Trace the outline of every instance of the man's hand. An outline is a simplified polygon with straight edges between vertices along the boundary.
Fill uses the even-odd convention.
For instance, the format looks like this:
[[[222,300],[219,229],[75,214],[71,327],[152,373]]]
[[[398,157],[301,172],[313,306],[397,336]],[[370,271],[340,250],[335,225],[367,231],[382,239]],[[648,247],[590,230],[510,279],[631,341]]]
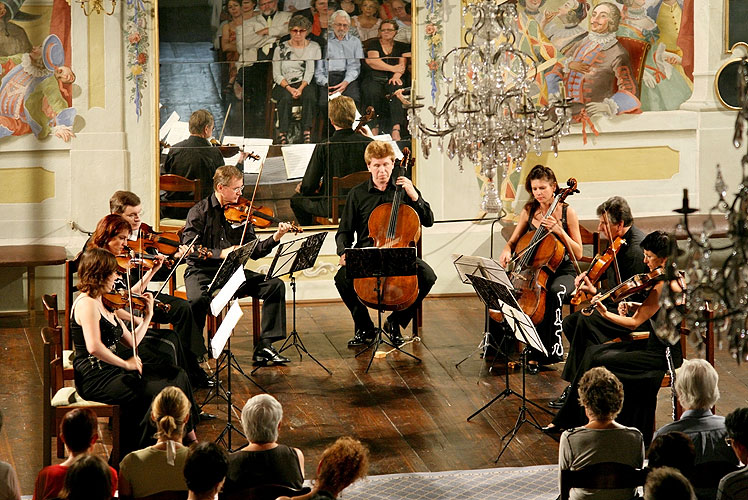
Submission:
[[[240,151],[239,156],[237,163],[242,163],[248,158],[250,153],[248,152]]]
[[[301,193],[302,182],[300,182],[296,185],[295,190],[295,192],[299,194]]]
[[[589,279],[586,272],[584,272],[575,279],[575,286],[578,291],[583,291],[592,295],[594,295],[597,293],[597,289],[592,283]]]
[[[588,73],[591,67],[591,65],[580,61],[571,61],[568,66],[570,70],[571,70],[583,73]]]
[[[340,266],[344,266],[346,265],[345,258],[345,253],[341,255],[340,254],[339,262]]]
[[[349,84],[349,82],[344,80],[340,83],[336,85],[332,86],[329,87],[328,92],[330,94],[332,94],[336,92],[340,92],[341,94],[345,91]]]
[[[413,185],[411,180],[403,176],[397,177],[396,184],[398,186],[402,186],[408,196],[414,201],[418,201],[418,194]]]
[[[230,247],[226,248],[221,251],[220,256],[221,259],[225,259],[228,255],[239,247],[238,245],[235,245]]]
[[[289,231],[291,230],[291,226],[290,224],[285,222],[280,222],[278,228],[276,231],[273,235],[273,239],[277,242]]]
[[[260,36],[268,36],[269,34],[269,28],[266,27],[256,32],[257,35]]]

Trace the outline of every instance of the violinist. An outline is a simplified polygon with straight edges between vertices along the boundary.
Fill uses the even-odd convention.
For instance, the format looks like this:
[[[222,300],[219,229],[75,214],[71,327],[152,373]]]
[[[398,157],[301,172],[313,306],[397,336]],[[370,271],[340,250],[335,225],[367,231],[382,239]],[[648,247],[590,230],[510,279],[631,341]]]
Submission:
[[[202,329],[198,328],[193,316],[192,309],[186,300],[163,293],[159,293],[156,299],[169,306],[169,310],[158,309],[154,310],[154,322],[161,324],[168,323],[173,325],[184,349],[187,372],[194,387],[199,388],[211,387],[213,382],[200,366],[199,361],[207,355]],[[147,250],[138,247],[135,243],[141,234],[142,218],[141,220],[142,207],[141,200],[134,192],[118,190],[109,198],[110,213],[122,215],[130,224],[131,231],[128,243],[134,250],[141,252]],[[163,281],[168,275],[168,270],[163,267],[150,276],[156,281]],[[171,257],[178,259],[188,249],[186,245],[181,245]],[[134,270],[131,274],[131,282],[135,283],[141,279]],[[147,249],[149,253],[158,254],[154,249]],[[149,285],[150,278],[144,284]]]
[[[204,109],[199,109],[190,116],[189,125],[190,137],[178,143],[171,147],[164,164],[163,173],[174,174],[193,180],[200,179],[202,188],[201,197],[208,197],[212,192],[212,179],[216,169],[225,163],[222,155],[218,148],[212,146],[209,140],[213,135],[214,129],[214,119],[211,113]],[[172,208],[169,213],[161,214],[166,217],[184,218],[188,210],[179,208]],[[174,193],[165,193],[166,200],[174,200],[191,199],[190,193]],[[241,152],[236,166],[243,170],[243,162],[247,157],[247,153]]]
[[[405,194],[402,202],[413,208],[418,215],[422,226],[431,227],[434,222],[434,215],[429,205],[407,177],[401,176],[396,179],[391,178],[394,166],[395,155],[391,145],[385,142],[373,141],[367,146],[364,157],[372,178],[349,190],[336,236],[337,252],[340,257],[340,268],[335,277],[335,283],[342,299],[352,314],[355,330],[354,336],[348,343],[349,347],[361,346],[372,342],[377,334],[366,306],[360,301],[354,289],[353,279],[347,278],[344,253],[346,248],[354,247],[359,248],[373,246],[373,241],[369,234],[369,216],[378,205],[393,202],[397,186],[402,186]],[[429,265],[421,259],[417,259],[418,295],[416,301],[404,310],[392,312],[382,327],[396,345],[402,343],[401,327],[406,327],[423,299],[428,293],[436,281],[436,275]]]
[[[650,334],[647,340],[633,340],[588,346],[575,373],[568,396],[551,424],[542,430],[552,433],[586,423],[578,401],[577,385],[583,374],[592,367],[603,366],[615,374],[623,383],[625,396],[622,410],[617,420],[620,424],[639,428],[647,445],[651,439],[658,392],[663,376],[668,367],[665,348],[669,347],[674,367],[679,367],[682,362],[682,354],[679,341],[672,345],[655,334],[654,330],[650,328]],[[594,307],[609,329],[624,334],[639,329],[659,311],[661,295],[665,286],[670,286],[672,291],[678,293],[683,291],[684,285],[680,282],[653,278],[646,283],[651,284],[643,302],[638,303],[625,300],[618,302],[618,312],[611,312],[601,300],[593,299]],[[665,265],[671,248],[670,236],[663,231],[654,231],[646,236],[641,243],[644,255],[644,262],[650,271],[658,270]]]
[[[525,183],[525,189],[531,197],[521,212],[517,225],[499,257],[499,263],[504,267],[519,256],[512,256],[517,244],[526,233],[537,230],[541,226],[551,233],[547,238],[556,238],[564,245],[566,252],[563,260],[555,272],[549,278],[547,283],[545,311],[541,321],[536,324],[537,331],[549,354],[547,358],[537,351],[531,352],[528,367],[530,373],[537,373],[539,365],[552,364],[563,359],[563,346],[560,330],[555,323],[557,317],[561,317],[561,308],[565,298],[571,294],[574,288],[575,263],[582,255],[583,251],[578,217],[574,209],[565,203],[558,204],[552,214],[548,214],[558,186],[554,172],[550,168],[539,165],[535,165],[528,174]]]
[[[353,130],[353,124],[356,118],[356,106],[352,97],[340,96],[329,102],[329,119],[335,131],[327,144],[317,145],[303,179],[296,187],[296,194],[291,198],[290,203],[298,223],[303,226],[312,225],[315,216],[330,217],[332,210],[332,204],[338,201],[331,198],[332,177],[343,177],[356,171],[365,171],[367,167],[364,158],[366,148],[372,139]]]
[[[619,237],[625,242],[614,256],[614,261],[610,264],[600,280],[608,289],[638,274],[649,272],[644,262],[644,254],[640,244],[644,237],[644,233],[634,225],[634,220],[629,206],[624,198],[616,196],[610,198],[596,208],[599,221],[597,230],[603,239],[607,239],[611,245]],[[621,331],[610,326],[597,311],[590,316],[586,316],[577,311],[564,318],[562,326],[563,331],[569,341],[570,348],[561,377],[568,382],[574,380],[578,366],[581,361],[588,346],[603,343],[621,335]],[[587,277],[587,272],[582,272],[575,280],[575,288],[585,291],[591,296],[595,295],[599,289]],[[548,404],[553,408],[561,408],[568,394],[569,385],[559,397]],[[605,305],[612,311],[617,310],[618,305],[609,300]],[[638,296],[631,300],[642,300],[646,297]]]
[[[225,206],[237,202],[243,190],[243,175],[235,166],[222,166],[217,169],[213,179],[214,193],[190,208],[181,241],[198,244],[209,249],[211,256],[204,260],[189,255],[185,279],[187,294],[196,321],[201,331],[204,326],[211,299],[207,293],[208,288],[223,260],[241,244],[257,238],[251,225],[246,228],[246,233],[243,243],[242,236],[245,232],[244,223],[234,224],[227,221],[224,212]],[[259,364],[276,363],[288,363],[289,359],[279,354],[271,344],[286,337],[285,284],[279,279],[266,280],[266,275],[245,270],[246,280],[236,293],[238,297],[252,296],[263,299],[261,339],[253,354],[253,361]],[[291,228],[290,224],[281,222],[273,235],[259,242],[250,257],[257,260],[269,254]]]
[[[112,290],[118,277],[118,262],[111,252],[98,248],[90,248],[81,257],[78,269],[80,294],[72,305],[71,334],[75,348],[74,371],[76,388],[83,399],[121,406],[121,420],[120,440],[123,454],[152,444],[153,430],[149,410],[152,399],[165,387],[172,385],[180,388],[193,403],[185,442],[196,441],[194,429],[198,411],[192,396],[192,390],[186,373],[176,366],[163,364],[152,364],[142,361],[133,348],[143,340],[153,313],[153,297],[147,292],[144,296],[146,307],[142,322],[131,332],[126,325],[103,301],[104,294]],[[130,349],[126,352],[117,352],[118,343],[125,343]]]

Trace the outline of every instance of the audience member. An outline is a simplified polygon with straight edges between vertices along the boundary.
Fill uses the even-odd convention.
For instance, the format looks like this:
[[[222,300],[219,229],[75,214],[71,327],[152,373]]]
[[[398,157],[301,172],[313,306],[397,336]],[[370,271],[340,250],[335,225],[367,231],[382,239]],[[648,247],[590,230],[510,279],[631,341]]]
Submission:
[[[112,478],[109,468],[103,458],[90,454],[84,454],[75,459],[70,466],[65,477],[64,486],[59,498],[63,500],[109,500],[113,497],[112,493],[113,489]]]
[[[725,418],[712,414],[711,409],[716,403],[720,396],[718,385],[719,377],[715,368],[704,359],[684,360],[682,366],[676,371],[675,390],[679,401],[685,411],[679,420],[667,424],[656,431],[655,437],[674,431],[680,431],[688,435],[693,442],[696,453],[695,464],[717,461],[725,461],[733,464],[737,463],[736,458],[725,441],[727,432],[724,424]]]
[[[244,19],[244,13],[241,0],[228,0],[224,8],[225,12],[229,17],[229,21],[223,23],[221,27],[221,34],[220,41],[223,54],[223,61],[227,63],[228,71],[226,84],[224,94],[232,93],[235,82],[238,69],[234,63],[239,60],[239,55],[236,44],[236,28],[242,24]],[[247,3],[252,4],[252,0],[247,0]]]
[[[378,16],[379,12],[379,4],[378,0],[364,0],[361,5],[361,14],[351,17],[352,24],[357,30],[362,43],[379,36],[379,28],[382,21]]]
[[[98,423],[96,415],[92,410],[77,408],[66,413],[60,425],[60,436],[68,451],[68,458],[59,465],[53,465],[43,468],[38,475],[35,484],[33,500],[42,500],[56,498],[64,486],[65,478],[71,464],[82,455],[91,453],[99,436],[98,431]],[[117,489],[117,472],[110,467],[112,489],[110,494],[114,495]]]
[[[559,451],[559,471],[580,469],[586,466],[603,462],[615,462],[625,464],[635,468],[641,468],[643,464],[644,448],[642,435],[637,429],[620,425],[615,420],[623,404],[623,386],[616,376],[604,367],[594,367],[584,374],[579,384],[579,398],[589,422],[584,426],[564,431],[560,438]],[[571,492],[571,499],[590,499],[619,500],[630,499],[635,493],[632,489],[586,490],[573,488]]]
[[[412,18],[410,8],[410,4],[406,4],[403,0],[391,0],[391,7],[394,14],[394,19],[397,23],[399,28],[396,35],[395,40],[410,45],[412,37]]]
[[[725,420],[725,425],[727,432],[727,442],[732,448],[739,461],[744,465],[748,464],[748,407],[739,408],[728,414]],[[743,468],[724,477],[719,484],[717,496],[717,500],[736,500],[748,498],[748,466]]]
[[[677,469],[686,477],[690,477],[693,471],[696,455],[694,444],[689,436],[682,432],[676,431],[665,433],[655,437],[649,447],[647,452],[648,466],[651,469],[662,467],[671,467]]]
[[[188,451],[187,447],[182,445],[185,423],[189,419],[190,401],[178,387],[170,386],[165,388],[157,395],[152,404],[151,418],[155,422],[157,429],[156,435],[157,443],[147,448],[132,452],[123,459],[120,466],[120,479],[119,494],[120,498],[140,498],[164,491],[175,490],[183,491],[187,489],[183,474],[183,470]]]
[[[17,477],[15,472],[11,465],[0,460],[0,500],[20,500],[20,489]],[[0,431],[2,431],[3,421],[3,415],[1,410],[0,412]]]
[[[694,491],[689,481],[681,472],[674,468],[668,467],[661,467],[652,471],[648,474],[644,488],[644,500],[697,500]]]
[[[349,32],[351,24],[351,17],[343,10],[338,10],[331,14],[332,34],[328,30],[327,44],[325,52],[325,58],[318,62],[315,69],[315,80],[322,88],[327,87],[327,92],[320,91],[320,107],[326,107],[329,94],[338,93],[350,97],[358,104],[360,103],[360,92],[357,80],[361,70],[361,60],[364,56],[361,40]]]
[[[339,5],[340,9],[345,11],[351,16],[358,15],[360,12],[360,8],[358,4],[352,0],[340,0]]]
[[[226,451],[213,442],[201,442],[191,446],[184,467],[184,478],[189,491],[187,500],[215,500],[224,482],[228,465],[228,459]]]
[[[317,478],[314,482],[314,487],[310,493],[289,499],[289,497],[280,497],[276,500],[335,500],[344,489],[357,480],[365,477],[368,470],[368,452],[361,442],[350,437],[342,437],[324,451],[317,468]]]
[[[310,8],[311,4],[311,0],[284,0],[284,9],[285,11],[293,13],[305,10]]]
[[[243,408],[241,418],[243,428],[249,444],[244,450],[233,453],[229,456],[229,464],[225,487],[226,492],[239,491],[259,485],[270,484],[284,485],[297,489],[303,487],[304,475],[304,458],[301,450],[277,443],[283,413],[282,406],[272,395],[260,394],[249,399]]]

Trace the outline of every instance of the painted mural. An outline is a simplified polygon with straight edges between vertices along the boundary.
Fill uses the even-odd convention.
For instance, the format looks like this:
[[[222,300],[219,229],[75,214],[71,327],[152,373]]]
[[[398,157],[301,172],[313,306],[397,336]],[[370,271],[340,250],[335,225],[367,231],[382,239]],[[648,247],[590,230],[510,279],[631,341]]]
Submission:
[[[56,0],[48,6],[36,7],[39,12],[31,13],[24,8],[24,0],[0,0],[0,142],[10,137],[32,134],[41,141],[52,135],[68,143],[74,136],[73,127],[76,111],[72,106],[72,85],[75,80],[75,75],[70,65],[70,7],[65,0]]]

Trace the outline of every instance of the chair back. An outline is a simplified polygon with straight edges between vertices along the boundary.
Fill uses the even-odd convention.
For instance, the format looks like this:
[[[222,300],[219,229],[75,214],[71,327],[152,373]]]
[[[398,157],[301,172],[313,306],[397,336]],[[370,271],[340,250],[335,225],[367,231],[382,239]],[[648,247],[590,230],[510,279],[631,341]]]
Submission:
[[[646,469],[638,469],[625,464],[613,462],[602,462],[576,470],[561,470],[560,477],[560,500],[569,500],[571,488],[580,488],[597,490],[610,489],[633,489],[644,485],[647,473]]]
[[[72,340],[70,330],[70,325],[74,295],[77,290],[74,280],[77,271],[81,256],[83,251],[72,260],[67,260],[65,263],[65,318],[63,319],[64,329],[64,344],[67,349],[72,349]]]
[[[188,497],[188,491],[167,490],[157,493],[143,497],[138,497],[140,498],[136,500],[186,500]]]
[[[629,58],[630,66],[633,72],[632,76],[636,79],[637,87],[636,94],[637,98],[640,97],[641,91],[641,85],[644,72],[647,54],[650,49],[650,44],[647,42],[642,40],[626,37],[618,37],[618,41],[629,54]]]
[[[368,179],[372,176],[368,170],[355,172],[342,177],[332,177],[332,189],[331,193],[332,203],[332,210],[331,214],[332,224],[338,224],[341,211],[345,205],[347,192],[352,188]]]
[[[43,327],[41,331],[44,352],[43,353],[44,382],[49,384],[45,390],[45,394],[50,402],[52,398],[64,385],[63,371],[62,346],[62,330],[60,326],[55,327]]]
[[[312,488],[306,487],[299,489],[292,488],[284,485],[269,484],[267,485],[260,485],[242,490],[228,493],[222,493],[218,496],[220,500],[274,500],[281,496],[293,497],[306,494],[310,492]]]
[[[714,489],[715,493],[721,479],[726,475],[739,469],[735,464],[725,461],[710,461],[698,464],[694,466],[693,471],[689,478],[694,488],[705,489]]]
[[[159,190],[169,192],[189,192],[193,193],[193,200],[161,200],[160,205],[164,207],[190,208],[201,199],[202,188],[200,179],[191,180],[181,176],[173,174],[162,174],[159,179]]]
[[[57,299],[57,294],[45,294],[42,298],[42,303],[45,313],[45,317],[47,321],[49,327],[56,328],[59,324],[59,315]]]

